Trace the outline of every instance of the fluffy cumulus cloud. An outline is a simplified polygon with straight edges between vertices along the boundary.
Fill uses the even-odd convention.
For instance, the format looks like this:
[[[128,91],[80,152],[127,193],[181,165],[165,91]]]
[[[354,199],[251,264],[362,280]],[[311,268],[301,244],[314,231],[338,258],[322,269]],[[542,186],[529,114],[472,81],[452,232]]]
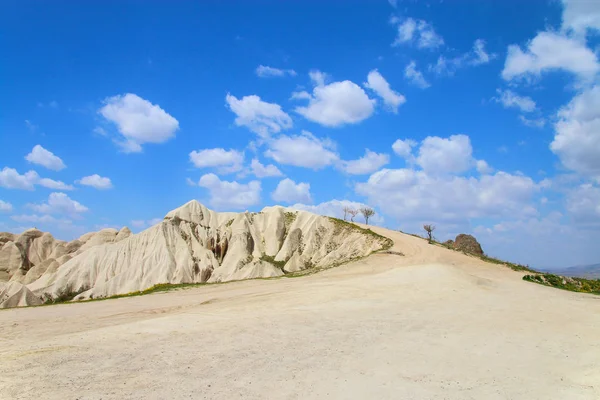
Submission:
[[[280,69],[268,66],[260,65],[255,70],[257,76],[262,78],[277,77],[283,77],[287,75],[291,76],[295,76],[298,74],[292,69]]]
[[[13,207],[11,203],[1,200],[0,201],[0,212],[8,212],[12,211]]]
[[[539,78],[542,73],[561,70],[569,72],[577,77],[582,81],[591,81],[600,71],[600,65],[596,55],[583,41],[554,32],[541,32],[529,42],[523,51],[519,45],[510,45],[502,74],[502,77],[506,80]]]
[[[430,174],[444,174],[461,173],[467,171],[473,166],[472,149],[469,137],[465,135],[453,135],[448,138],[435,137],[428,137],[423,140],[420,147],[416,162],[423,170]]]
[[[377,153],[366,149],[364,156],[358,159],[349,161],[341,161],[341,169],[347,173],[353,175],[361,175],[373,173],[385,165],[389,163],[389,155],[382,153]]]
[[[529,97],[525,96],[520,96],[511,90],[507,90],[497,89],[498,96],[493,98],[494,101],[500,104],[505,108],[516,108],[523,112],[530,113],[536,110],[536,104],[534,100]]]
[[[250,206],[256,205],[260,203],[261,184],[260,181],[251,181],[246,184],[239,183],[235,181],[228,181],[220,180],[218,176],[212,173],[202,175],[197,185],[208,190],[210,197],[209,202],[212,207],[221,210],[242,210]]]
[[[452,75],[459,69],[471,66],[477,66],[489,63],[492,59],[496,58],[496,54],[488,53],[485,48],[485,41],[481,39],[478,39],[474,42],[472,50],[466,53],[450,58],[443,55],[439,56],[436,63],[428,65],[428,70],[438,75]]]
[[[411,61],[405,68],[404,73],[405,78],[412,84],[422,89],[428,88],[430,85],[424,77],[421,71],[417,70],[417,66],[415,61]]]
[[[60,192],[55,192],[50,194],[46,203],[36,204],[28,204],[28,207],[39,213],[46,214],[55,214],[76,215],[88,211],[88,208],[80,203],[72,199],[64,193]]]
[[[190,160],[196,168],[207,168],[214,167],[218,168],[221,173],[227,173],[236,172],[242,169],[244,158],[244,154],[238,151],[230,149],[229,151],[222,148],[215,148],[213,149],[206,149],[198,151],[192,151],[189,155]]]
[[[371,175],[367,181],[356,185],[357,193],[366,197],[370,204],[379,207],[383,212],[400,220],[425,221],[462,221],[474,218],[483,218],[524,216],[536,214],[535,208],[531,205],[532,197],[539,187],[530,177],[499,172],[493,175],[484,175],[479,178],[450,175],[432,175],[423,170],[405,169],[384,169]]]
[[[258,178],[272,177],[276,177],[283,176],[283,174],[275,165],[271,164],[267,165],[263,165],[258,159],[254,158],[251,162],[251,170],[254,175]]]
[[[41,178],[35,183],[37,184],[44,187],[55,190],[74,190],[74,187],[61,181],[58,181],[47,178]]]
[[[336,152],[333,142],[326,139],[322,140],[316,137],[309,132],[304,131],[299,135],[294,135],[290,136],[282,135],[268,142],[268,150],[265,151],[265,156],[271,158],[280,164],[300,167],[311,168],[316,170],[321,169],[336,162],[339,158]]]
[[[403,139],[398,139],[393,143],[392,148],[394,152],[399,156],[405,159],[410,160],[412,157],[412,150],[417,144],[417,142],[411,139],[401,140]]]
[[[585,35],[587,30],[600,30],[600,3],[592,0],[562,0],[564,8],[562,17],[563,21],[562,28],[566,31],[572,31],[577,35]]]
[[[489,166],[489,164],[484,160],[477,160],[475,164],[477,171],[481,174],[489,174],[493,172],[493,168]]]
[[[566,209],[577,225],[580,225],[599,228],[600,226],[600,187],[593,185],[589,183],[585,183],[573,188],[568,191]]]
[[[141,152],[143,143],[163,143],[174,137],[179,127],[179,122],[159,106],[132,93],[126,94],[109,97],[104,100],[104,106],[99,110],[99,114],[103,116],[106,120],[115,124],[122,137],[114,140],[119,145],[124,152]]]
[[[357,210],[369,206],[363,203],[346,200],[339,200],[335,199],[315,205],[310,205],[299,203],[292,205],[291,208],[311,212],[315,214],[327,216],[342,219],[344,218],[344,208],[349,208]],[[377,213],[369,219],[369,223],[375,225],[383,225],[385,219]],[[361,221],[360,215],[355,218],[355,221]]]
[[[111,180],[107,177],[103,177],[97,174],[92,174],[94,175],[86,176],[75,182],[81,185],[88,186],[92,187],[96,189],[101,190],[111,189],[113,186]]]
[[[380,73],[376,69],[371,71],[370,71],[367,77],[367,82],[364,83],[364,86],[374,91],[377,95],[383,99],[384,103],[392,112],[397,113],[398,107],[406,102],[406,98],[401,94],[391,89],[390,85]]]
[[[11,189],[34,190],[34,185],[39,179],[39,175],[34,171],[29,171],[22,175],[16,170],[12,168],[4,167],[0,173],[0,187]]]
[[[392,17],[390,21],[397,29],[397,34],[392,46],[397,46],[405,44],[410,44],[415,45],[419,48],[424,49],[437,49],[445,43],[442,37],[436,33],[432,25],[424,20],[417,20],[410,18],[401,19],[397,17]]]
[[[282,109],[278,104],[262,101],[260,97],[256,95],[245,96],[239,99],[228,93],[226,97],[226,102],[230,110],[236,115],[235,124],[238,126],[243,126],[249,129],[253,132],[264,138],[269,137],[270,135],[292,127],[293,123],[291,117],[286,113]]]
[[[57,156],[50,151],[44,148],[40,144],[34,146],[32,150],[25,158],[28,162],[35,164],[40,165],[46,168],[57,171],[64,169],[66,166],[62,160]]]
[[[305,92],[298,92],[293,94],[291,98],[299,100],[306,99],[309,105],[305,106],[296,107],[295,111],[309,120],[328,127],[337,127],[349,124],[356,124],[368,118],[373,114],[376,101],[370,98],[360,86],[348,80],[325,84],[325,75],[319,71],[311,71],[311,79],[315,85],[312,94]]]
[[[60,181],[53,180],[48,178],[42,178],[34,171],[29,171],[21,175],[17,170],[5,166],[0,172],[0,186],[9,189],[34,190],[34,185],[37,185],[56,190],[74,190],[73,186]]]
[[[297,202],[304,203],[311,203],[312,201],[310,191],[310,184],[306,183],[297,183],[289,178],[285,178],[279,182],[275,190],[271,195],[272,199],[277,202],[288,203],[293,203]]]
[[[564,107],[558,113],[558,120],[554,125],[555,135],[550,147],[553,152],[558,155],[562,163],[566,168],[600,181],[600,86],[595,86],[582,92],[576,96]]]

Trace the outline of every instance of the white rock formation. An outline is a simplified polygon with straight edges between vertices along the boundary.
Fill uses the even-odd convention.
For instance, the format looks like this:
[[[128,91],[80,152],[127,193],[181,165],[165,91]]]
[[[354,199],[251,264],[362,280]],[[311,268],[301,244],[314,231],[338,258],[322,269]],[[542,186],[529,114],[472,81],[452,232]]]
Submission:
[[[35,295],[25,286],[17,282],[12,282],[6,283],[0,282],[0,308],[8,308],[24,306],[41,305],[42,301],[39,297]]]
[[[140,291],[161,283],[187,283],[218,282],[263,277],[275,277],[309,268],[330,266],[366,255],[387,245],[389,240],[352,224],[309,213],[276,206],[263,209],[260,213],[219,213],[208,209],[196,201],[192,201],[168,213],[162,222],[134,236],[126,227],[120,231],[105,229],[96,233],[83,235],[76,241],[57,244],[48,238],[33,244],[41,248],[34,252],[36,261],[27,268],[14,268],[18,262],[14,242],[8,240],[0,253],[0,271],[6,270],[10,280],[24,283],[40,300],[88,299]],[[36,231],[32,236],[42,238],[46,234]]]

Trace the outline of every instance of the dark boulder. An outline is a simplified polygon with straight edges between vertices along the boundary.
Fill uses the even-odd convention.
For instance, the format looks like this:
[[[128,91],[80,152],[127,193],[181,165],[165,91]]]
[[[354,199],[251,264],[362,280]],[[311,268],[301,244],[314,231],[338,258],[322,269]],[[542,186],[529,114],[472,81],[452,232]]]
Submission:
[[[472,235],[464,234],[458,234],[453,244],[454,249],[456,250],[475,255],[480,256],[485,255],[478,241]]]

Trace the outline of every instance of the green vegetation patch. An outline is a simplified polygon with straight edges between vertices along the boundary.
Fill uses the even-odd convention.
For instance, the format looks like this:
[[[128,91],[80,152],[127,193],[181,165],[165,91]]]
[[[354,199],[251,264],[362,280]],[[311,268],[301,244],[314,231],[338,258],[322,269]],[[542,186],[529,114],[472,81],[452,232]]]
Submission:
[[[286,263],[286,261],[276,261],[274,257],[269,255],[263,254],[260,259],[261,260],[265,262],[269,263],[279,268],[280,269],[285,273],[285,271],[283,269]]]
[[[284,214],[286,228],[292,225],[295,220],[297,216],[297,212],[285,212]]]
[[[551,274],[545,274],[540,273],[536,274],[532,274],[523,276],[523,280],[543,285],[570,291],[595,294],[600,296],[600,279],[595,280],[580,278],[567,277]]]

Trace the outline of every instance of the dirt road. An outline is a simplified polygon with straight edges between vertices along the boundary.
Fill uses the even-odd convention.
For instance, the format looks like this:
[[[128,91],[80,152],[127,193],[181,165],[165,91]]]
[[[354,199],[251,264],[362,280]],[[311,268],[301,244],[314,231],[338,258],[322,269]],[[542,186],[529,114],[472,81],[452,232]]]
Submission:
[[[363,260],[306,277],[236,282],[144,296],[79,304],[75,304],[0,311],[0,398],[5,399],[318,399],[571,399],[600,399],[600,297],[562,291],[521,281],[521,274],[499,266],[487,264],[455,252],[426,244],[424,240],[382,229],[376,231],[395,240],[394,250],[405,252],[405,256],[377,254]]]

